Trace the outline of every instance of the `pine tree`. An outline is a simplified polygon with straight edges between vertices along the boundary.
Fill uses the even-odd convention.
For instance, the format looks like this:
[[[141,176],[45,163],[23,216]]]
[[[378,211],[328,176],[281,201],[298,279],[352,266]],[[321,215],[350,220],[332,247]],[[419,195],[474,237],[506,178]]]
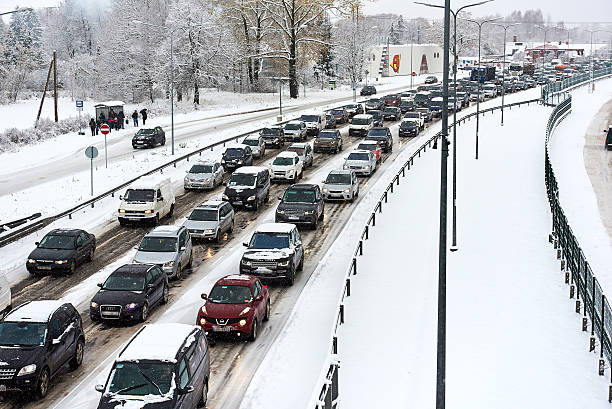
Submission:
[[[400,40],[398,31],[395,28],[393,24],[392,23],[389,33],[389,40],[390,44],[392,44],[396,45],[400,44]]]
[[[329,77],[334,77],[334,62],[335,58],[332,40],[332,25],[327,14],[316,24],[320,29],[321,34],[320,39],[326,44],[320,45],[318,58],[314,67],[315,71],[321,75],[325,75]]]

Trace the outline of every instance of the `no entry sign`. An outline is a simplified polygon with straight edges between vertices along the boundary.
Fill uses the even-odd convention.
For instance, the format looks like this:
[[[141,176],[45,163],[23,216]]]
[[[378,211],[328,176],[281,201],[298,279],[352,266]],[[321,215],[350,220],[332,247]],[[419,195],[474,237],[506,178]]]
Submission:
[[[109,133],[110,132],[110,128],[108,124],[104,124],[100,126],[100,132],[105,135]]]

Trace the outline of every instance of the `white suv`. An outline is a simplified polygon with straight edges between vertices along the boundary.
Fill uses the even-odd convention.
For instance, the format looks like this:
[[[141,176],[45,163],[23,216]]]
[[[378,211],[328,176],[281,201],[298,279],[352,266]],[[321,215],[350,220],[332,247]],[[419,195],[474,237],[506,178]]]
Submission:
[[[348,170],[352,170],[358,174],[370,176],[376,169],[376,157],[371,151],[367,150],[355,150],[348,155],[345,159],[345,163],[342,169]]]
[[[352,136],[354,134],[361,135],[365,136],[369,130],[373,128],[373,116],[369,114],[360,114],[353,117],[349,126],[349,136]]]
[[[298,179],[302,177],[303,171],[303,166],[304,162],[301,161],[297,153],[290,151],[283,151],[274,160],[270,166],[271,180],[289,180],[296,184]]]

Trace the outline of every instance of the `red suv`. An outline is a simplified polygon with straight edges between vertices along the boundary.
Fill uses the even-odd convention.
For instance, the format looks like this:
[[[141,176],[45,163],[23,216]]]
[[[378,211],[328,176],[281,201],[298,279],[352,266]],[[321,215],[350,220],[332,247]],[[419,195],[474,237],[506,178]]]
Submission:
[[[207,302],[199,309],[196,323],[202,327],[208,337],[223,334],[231,334],[241,338],[246,337],[253,342],[257,337],[259,325],[270,318],[270,299],[268,290],[257,277],[248,275],[228,275],[218,280],[213,287],[209,295],[202,294],[202,298]]]
[[[398,107],[401,103],[401,99],[400,95],[395,94],[391,94],[391,95],[384,96],[383,101],[386,107],[395,106],[393,107]]]

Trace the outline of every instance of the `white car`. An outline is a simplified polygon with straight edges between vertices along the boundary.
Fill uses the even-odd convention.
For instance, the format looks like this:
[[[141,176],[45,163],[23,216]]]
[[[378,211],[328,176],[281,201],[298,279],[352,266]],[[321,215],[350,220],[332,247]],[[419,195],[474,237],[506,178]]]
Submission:
[[[322,186],[322,193],[325,201],[334,200],[350,200],[352,203],[359,193],[359,184],[357,180],[355,172],[352,170],[349,169],[345,170],[333,170],[329,173]]]
[[[481,93],[484,93],[485,98],[495,98],[497,95],[497,88],[495,84],[485,84],[481,89]]]
[[[304,169],[309,167],[313,165],[313,151],[312,147],[310,143],[292,143],[287,149],[288,152],[295,152],[298,156],[303,164]]]
[[[361,135],[365,136],[369,130],[373,128],[373,116],[369,114],[358,114],[353,117],[349,126],[349,136],[352,136],[354,134]]]
[[[425,124],[425,119],[423,115],[419,112],[406,112],[403,118],[412,120],[417,121],[421,130],[424,128]]]
[[[290,151],[286,151],[279,153],[270,166],[271,180],[288,180],[296,183],[298,179],[302,177],[303,171],[303,163],[296,152]]]
[[[291,121],[284,125],[284,135],[285,141],[289,140],[296,141],[303,141],[307,139],[307,131],[306,124],[302,121]]]
[[[353,170],[357,174],[371,176],[376,169],[376,163],[377,163],[375,155],[371,151],[367,150],[355,150],[348,155],[345,159],[343,169],[348,170]]]
[[[255,134],[247,136],[242,143],[251,147],[253,157],[257,158],[261,158],[265,155],[266,147],[265,142],[262,136],[258,134]]]
[[[194,164],[187,173],[184,179],[184,190],[195,189],[212,189],[223,182],[224,168],[219,161],[201,161]]]

